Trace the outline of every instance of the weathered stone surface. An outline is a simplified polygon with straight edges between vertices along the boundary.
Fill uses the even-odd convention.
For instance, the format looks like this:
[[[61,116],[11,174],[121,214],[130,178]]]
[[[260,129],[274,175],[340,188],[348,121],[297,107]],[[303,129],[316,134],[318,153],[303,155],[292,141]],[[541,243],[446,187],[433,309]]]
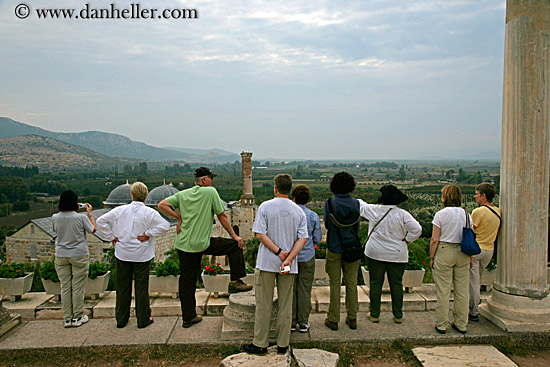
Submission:
[[[488,367],[516,367],[517,365],[500,352],[494,346],[480,345],[478,346],[454,346],[444,347],[422,348],[414,348],[413,352],[420,362],[426,367],[438,367],[442,366],[451,367],[455,366],[458,367],[466,366],[473,367],[479,366]]]
[[[316,349],[293,349],[292,352],[294,359],[299,367],[334,367],[338,366],[339,358],[338,354],[329,352],[324,350]]]
[[[221,363],[221,367],[255,367],[259,366],[280,367],[291,367],[292,359],[289,349],[285,355],[278,355],[276,346],[268,347],[268,354],[264,356],[253,355],[245,353],[241,353],[227,357]]]
[[[532,330],[531,325],[538,325],[540,330],[550,330],[549,290],[547,276],[549,176],[550,106],[550,11],[550,2],[534,0],[508,0],[506,19],[503,97],[500,203],[503,215],[498,240],[498,265],[493,294],[487,302],[484,315],[504,329],[510,331],[523,329]],[[519,323],[526,324],[520,328]]]

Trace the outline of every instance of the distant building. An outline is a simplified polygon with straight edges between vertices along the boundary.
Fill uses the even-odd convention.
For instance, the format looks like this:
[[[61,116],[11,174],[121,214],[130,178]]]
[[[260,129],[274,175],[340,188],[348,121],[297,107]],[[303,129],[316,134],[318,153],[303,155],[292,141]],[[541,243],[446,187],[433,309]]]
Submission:
[[[48,261],[53,259],[55,254],[55,235],[53,231],[51,217],[32,220],[20,228],[13,234],[6,238],[6,262],[21,262]],[[240,235],[245,240],[253,238],[252,227],[257,208],[252,190],[252,171],[251,162],[252,152],[241,152],[243,163],[243,194],[238,202],[224,203],[226,213],[233,226],[238,226]],[[118,206],[128,204],[132,201],[130,190],[131,185],[127,182],[118,186],[112,190],[104,202],[104,208],[93,210],[92,215],[95,219]],[[165,253],[172,248],[173,240],[176,235],[177,220],[167,218],[163,215],[171,224],[170,230],[165,234],[156,238],[155,261],[161,261],[165,259]],[[106,253],[112,246],[110,242],[101,237],[97,232],[93,234],[87,234],[87,239],[90,256],[90,261],[101,261]],[[145,205],[156,208],[160,201],[178,192],[178,190],[170,184],[166,184],[152,189],[146,198]],[[212,237],[230,237],[217,219],[213,225]]]

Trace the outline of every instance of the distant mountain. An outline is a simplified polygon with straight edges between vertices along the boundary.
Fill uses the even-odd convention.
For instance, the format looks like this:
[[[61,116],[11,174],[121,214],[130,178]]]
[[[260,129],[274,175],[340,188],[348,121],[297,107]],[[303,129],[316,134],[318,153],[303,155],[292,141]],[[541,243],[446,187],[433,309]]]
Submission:
[[[82,147],[71,144],[43,136],[33,135],[20,136],[7,138],[0,138],[0,165],[7,166],[18,166],[22,167],[34,165],[45,171],[52,171],[97,170],[111,170],[117,165],[121,167],[126,164],[135,164],[138,160],[123,159],[113,158]]]
[[[164,149],[172,150],[182,152],[189,154],[188,160],[199,163],[210,163],[214,162],[218,163],[233,162],[236,160],[240,162],[241,158],[239,154],[234,153],[220,149],[212,149],[208,150],[188,148],[164,147]]]
[[[143,143],[134,141],[122,135],[93,131],[77,133],[64,133],[54,132],[18,122],[8,118],[0,117],[0,138],[4,138],[28,135],[32,134],[51,138],[90,149],[96,152],[112,157],[121,157],[155,161],[170,160],[185,160],[190,156],[187,153],[154,147]]]

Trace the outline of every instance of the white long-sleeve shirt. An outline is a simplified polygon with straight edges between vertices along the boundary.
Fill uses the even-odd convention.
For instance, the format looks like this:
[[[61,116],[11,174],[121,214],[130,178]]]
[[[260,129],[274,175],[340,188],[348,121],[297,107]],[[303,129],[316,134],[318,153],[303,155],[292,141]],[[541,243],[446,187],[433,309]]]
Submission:
[[[114,208],[114,209],[98,218],[96,222],[98,232],[105,238],[110,241],[118,237],[118,241],[115,245],[115,257],[123,261],[138,262],[145,262],[150,260],[154,257],[155,251],[155,238],[167,232],[170,228],[170,224],[155,210],[144,205],[144,203],[139,201],[133,201],[132,203]],[[143,242],[139,241],[136,237],[143,234],[147,235],[150,240]]]
[[[369,232],[371,234],[365,248],[365,252],[366,256],[379,261],[402,263],[408,262],[408,249],[407,244],[404,239],[408,242],[412,242],[421,236],[422,230],[421,226],[410,213],[393,205],[385,205],[369,204],[360,199],[360,214],[369,221]],[[371,233],[373,228],[390,208],[394,208],[389,213],[376,227],[373,233]]]

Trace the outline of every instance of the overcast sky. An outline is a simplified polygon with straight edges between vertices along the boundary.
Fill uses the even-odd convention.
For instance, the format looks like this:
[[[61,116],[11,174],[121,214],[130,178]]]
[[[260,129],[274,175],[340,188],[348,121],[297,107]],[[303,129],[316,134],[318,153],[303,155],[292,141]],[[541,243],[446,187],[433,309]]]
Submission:
[[[322,0],[264,1],[238,0],[140,1],[141,8],[198,9],[199,19],[38,20],[35,8],[58,7],[82,9],[87,2],[97,8],[114,3],[118,9],[129,8],[132,1],[0,0],[0,115],[53,131],[72,132],[95,130],[121,134],[150,145],[208,149],[219,148],[235,152],[250,150],[256,158],[351,159],[389,159],[448,156],[461,152],[499,151],[500,143],[505,16],[505,0]],[[17,19],[14,8],[24,2],[32,11],[27,19]]]

